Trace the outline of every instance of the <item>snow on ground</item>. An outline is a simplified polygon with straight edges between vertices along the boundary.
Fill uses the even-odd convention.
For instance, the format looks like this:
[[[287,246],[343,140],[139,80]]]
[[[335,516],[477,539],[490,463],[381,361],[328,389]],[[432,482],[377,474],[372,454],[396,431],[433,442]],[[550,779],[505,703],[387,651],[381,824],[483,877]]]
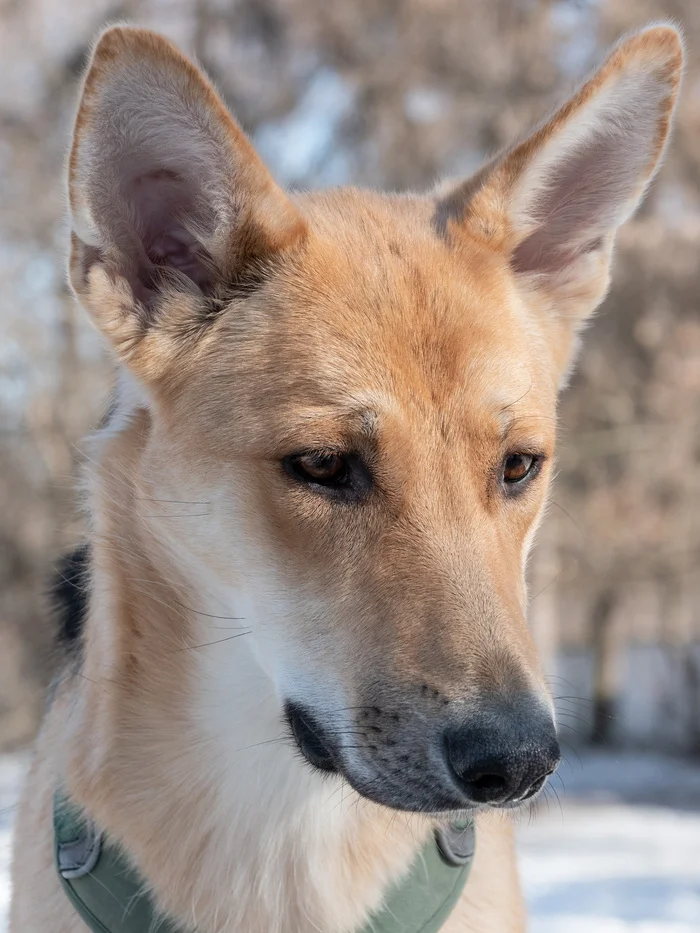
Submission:
[[[11,838],[11,829],[16,801],[21,785],[27,762],[27,757],[23,755],[6,756],[0,757],[0,933],[5,933],[6,927],[6,920],[9,904],[9,875]]]
[[[700,929],[700,814],[657,806],[569,802],[538,815],[531,826],[521,831],[520,847],[522,875],[533,915],[532,933],[698,933]]]
[[[700,933],[700,766],[688,760],[647,754],[588,752],[581,759],[569,754],[552,784],[560,800],[550,790],[531,820],[524,819],[519,833],[521,870],[532,916],[532,933]]]
[[[531,933],[700,933],[700,767],[686,761],[649,755],[617,755],[588,753],[570,770],[562,769],[563,788],[557,788],[562,808],[551,794],[530,820],[524,816],[519,831],[522,876],[531,910]],[[5,933],[9,890],[10,832],[15,802],[26,766],[26,756],[0,757],[0,933]]]

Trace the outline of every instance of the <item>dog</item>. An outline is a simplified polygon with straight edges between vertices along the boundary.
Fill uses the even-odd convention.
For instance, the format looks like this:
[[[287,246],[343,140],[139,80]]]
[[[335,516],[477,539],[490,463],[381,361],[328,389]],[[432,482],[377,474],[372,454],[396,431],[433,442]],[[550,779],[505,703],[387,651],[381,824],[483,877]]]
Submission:
[[[622,39],[595,73],[554,114],[467,180],[449,182],[426,194],[386,194],[354,189],[287,193],[278,186],[204,74],[166,39],[144,29],[117,25],[99,36],[84,80],[68,168],[71,287],[119,361],[114,409],[90,443],[86,473],[90,537],[63,574],[65,662],[55,684],[17,816],[11,933],[78,933],[88,928],[66,893],[55,863],[53,822],[59,790],[136,873],[158,919],[201,933],[352,933],[365,927],[430,845],[435,829],[467,816],[476,828],[476,852],[469,877],[438,928],[447,933],[520,933],[526,928],[508,813],[538,794],[560,759],[552,703],[526,624],[525,563],[545,502],[554,459],[557,396],[572,366],[582,329],[607,292],[615,231],[635,210],[663,155],[682,72],[682,43],[674,26],[659,24]]]

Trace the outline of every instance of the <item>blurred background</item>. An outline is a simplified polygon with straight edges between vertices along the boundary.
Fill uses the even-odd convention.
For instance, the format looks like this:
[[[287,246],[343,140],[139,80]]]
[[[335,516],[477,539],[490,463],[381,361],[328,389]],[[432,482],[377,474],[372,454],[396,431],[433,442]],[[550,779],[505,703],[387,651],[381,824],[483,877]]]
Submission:
[[[64,271],[66,242],[63,166],[80,76],[94,32],[106,21],[133,20],[168,34],[203,63],[280,181],[291,186],[367,185],[391,189],[424,188],[441,176],[467,174],[564,95],[623,31],[669,16],[684,26],[690,55],[673,145],[643,208],[620,234],[612,292],[588,334],[577,374],[562,400],[559,475],[531,566],[531,622],[547,666],[570,754],[533,824],[521,829],[523,866],[537,933],[688,933],[700,930],[700,293],[700,4],[695,0],[279,0],[0,0],[0,753],[0,878],[8,859],[8,830],[26,746],[36,730],[53,661],[45,591],[53,561],[81,536],[83,523],[75,491],[82,436],[99,420],[112,379],[111,365],[89,323],[67,294]],[[0,879],[0,925],[8,888]]]

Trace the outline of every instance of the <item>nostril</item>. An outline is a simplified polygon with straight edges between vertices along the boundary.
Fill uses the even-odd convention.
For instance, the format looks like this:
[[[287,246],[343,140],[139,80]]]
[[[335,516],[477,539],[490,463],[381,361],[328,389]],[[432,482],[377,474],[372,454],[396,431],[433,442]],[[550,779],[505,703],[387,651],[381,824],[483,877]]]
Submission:
[[[527,787],[527,789],[519,796],[514,799],[518,802],[523,802],[529,799],[539,792],[553,772],[553,768],[544,773]]]
[[[511,796],[514,790],[512,776],[505,767],[501,767],[499,762],[489,758],[467,763],[459,760],[459,756],[450,755],[448,759],[454,776],[469,798],[476,803],[495,804],[503,802]]]
[[[549,775],[545,774],[539,778],[526,790],[521,799],[524,801],[529,799],[542,789]]]
[[[508,782],[503,776],[496,774],[477,774],[472,776],[468,774],[462,776],[462,780],[473,789],[478,792],[482,799],[495,799],[504,796],[508,793],[509,786]]]

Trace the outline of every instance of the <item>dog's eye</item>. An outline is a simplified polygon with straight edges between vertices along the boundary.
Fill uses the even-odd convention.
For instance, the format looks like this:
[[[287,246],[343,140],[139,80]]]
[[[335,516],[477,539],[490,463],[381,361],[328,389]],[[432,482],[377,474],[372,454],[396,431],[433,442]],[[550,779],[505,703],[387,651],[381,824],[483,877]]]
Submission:
[[[327,450],[313,450],[289,456],[282,461],[283,468],[292,478],[315,492],[330,495],[333,499],[350,504],[359,502],[369,494],[373,486],[372,475],[364,460],[357,454],[335,452]]]
[[[340,454],[321,451],[313,451],[291,457],[287,461],[289,466],[296,477],[306,482],[324,486],[336,487],[346,484],[349,479],[350,470],[347,458]]]
[[[521,483],[526,479],[534,474],[541,459],[531,454],[518,452],[509,455],[504,459],[502,469],[502,480],[507,486],[511,486]]]

